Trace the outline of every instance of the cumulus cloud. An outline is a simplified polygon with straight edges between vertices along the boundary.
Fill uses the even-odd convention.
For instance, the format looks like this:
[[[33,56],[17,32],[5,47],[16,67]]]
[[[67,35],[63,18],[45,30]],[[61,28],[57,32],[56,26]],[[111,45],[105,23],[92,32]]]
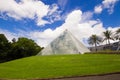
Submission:
[[[99,6],[95,6],[94,12],[99,14],[100,13],[101,13],[103,9],[101,5],[97,5]]]
[[[53,22],[57,20],[60,20],[60,10],[59,12],[57,4],[49,5],[45,5],[42,1],[38,0],[21,0],[18,2],[17,2],[14,0],[9,0],[11,1],[5,0],[1,0],[0,3],[0,17],[1,15],[3,19],[4,18],[3,15],[3,13],[5,17],[6,16],[13,18],[17,20],[21,20],[25,18],[36,20],[36,23],[39,27],[40,25],[51,24],[49,23]],[[45,16],[50,16],[47,18],[50,18],[50,22],[44,19],[44,17],[47,17]]]
[[[101,36],[102,36],[102,32],[106,30],[103,26],[102,22],[99,20],[92,20],[93,12],[84,12],[84,13],[80,10],[75,10],[73,11],[67,15],[65,21],[61,26],[57,26],[57,28],[53,30],[51,29],[50,28],[43,31],[42,31],[35,30],[37,31],[26,30],[28,31],[20,30],[18,28],[17,33],[13,32],[9,32],[8,30],[0,29],[0,33],[1,33],[5,34],[7,38],[11,41],[14,38],[22,37],[26,37],[30,38],[34,40],[41,46],[46,46],[53,40],[58,36],[65,30],[67,29],[79,40],[84,44],[87,46],[89,45],[85,42],[88,38],[90,36],[93,34],[95,34]],[[18,2],[17,2],[14,0],[9,1],[7,0],[1,0],[0,3],[0,18],[12,17],[13,18],[17,20],[23,20],[21,19],[27,18],[31,19],[36,20],[36,24],[40,26],[41,25],[49,24],[53,23],[53,22],[61,19],[61,11],[59,10],[59,6],[56,4],[49,5],[45,5],[44,3],[39,0],[21,0]],[[101,4],[97,5],[94,10],[95,13],[100,13],[105,9],[107,9],[110,14],[113,12],[113,7],[114,9],[115,3],[119,0],[103,0]],[[68,0],[65,0],[65,2],[58,0],[60,6],[65,6]],[[114,31],[119,28],[118,27],[114,28],[111,27],[107,28]],[[47,20],[43,19],[46,18],[47,18]]]
[[[35,19],[35,17],[37,17],[36,21],[38,24],[39,25],[43,25],[48,22],[42,19],[42,18],[47,15],[49,6],[47,5],[46,5],[40,1],[36,0],[22,0],[19,2],[18,3],[14,0],[9,1],[7,0],[3,0],[1,1],[0,2],[0,12],[3,13],[4,13],[8,16],[13,18],[17,20],[20,20],[24,18]]]
[[[103,26],[102,22],[100,20],[92,20],[92,19],[90,19],[90,15],[88,16],[89,18],[86,18],[86,19],[89,19],[85,21],[85,19],[82,19],[84,13],[81,10],[75,10],[68,14],[67,18],[65,19],[65,23],[62,24],[61,26],[58,26],[56,29],[53,30],[49,28],[43,31],[29,31],[28,29],[27,31],[29,31],[29,32],[18,30],[18,33],[10,33],[10,32],[8,32],[6,33],[6,31],[3,32],[6,33],[7,36],[9,39],[12,39],[10,38],[12,36],[12,38],[14,37],[18,37],[18,36],[24,36],[24,37],[27,37],[32,39],[35,40],[37,44],[38,43],[40,46],[44,46],[44,47],[47,46],[49,43],[62,33],[64,30],[68,29],[78,40],[81,41],[83,44],[85,44],[86,46],[88,46],[87,42],[86,42],[89,36],[91,36],[92,34],[96,34],[96,35],[102,36],[102,32],[106,30]],[[109,27],[110,29],[114,30],[115,28],[111,28]],[[18,34],[17,36],[13,34]],[[118,26],[116,29],[119,28]],[[83,22],[82,20],[84,20]],[[11,34],[10,36],[9,34]],[[12,35],[14,35],[13,37]]]
[[[82,14],[82,18],[81,22],[85,22],[91,19],[93,15],[93,12],[88,11],[83,13]]]
[[[109,14],[113,13],[114,7],[118,0],[104,0],[102,3],[104,8],[107,8],[109,13],[111,13]]]
[[[18,35],[14,33],[7,31],[9,30],[0,29],[0,34],[4,34],[10,42],[13,38],[16,38],[17,40],[18,36]]]
[[[102,3],[96,6],[95,5],[94,12],[99,14],[105,9],[107,9],[110,15],[111,14],[113,13],[115,4],[119,1],[117,0],[103,0]]]
[[[51,24],[52,23],[54,22],[62,19],[61,16],[61,12],[63,11],[59,10],[59,6],[56,4],[52,4],[49,8],[48,12],[47,17]]]
[[[46,46],[53,40],[58,36],[65,30],[67,29],[79,40],[84,44],[87,46],[89,45],[86,43],[85,44],[85,40],[87,40],[89,36],[93,35],[91,34],[96,34],[100,36],[102,36],[102,32],[106,30],[103,26],[102,22],[99,20],[87,20],[83,22],[82,19],[83,14],[81,10],[76,10],[74,11],[73,11],[69,14],[68,15],[66,19],[64,24],[58,27],[54,30],[50,29],[46,29],[46,30],[42,32],[36,31],[30,33],[32,34],[30,34],[35,41],[36,39],[36,41],[39,45]]]

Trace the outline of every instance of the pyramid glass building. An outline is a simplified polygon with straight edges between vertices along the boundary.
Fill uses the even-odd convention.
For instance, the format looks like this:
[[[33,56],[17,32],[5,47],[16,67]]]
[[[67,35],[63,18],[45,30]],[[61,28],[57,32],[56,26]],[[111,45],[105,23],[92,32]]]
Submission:
[[[63,33],[54,40],[45,48],[39,53],[37,54],[39,55],[43,54],[41,55],[53,55],[56,54],[54,55],[63,54],[82,54],[86,52],[90,52],[90,50],[86,47],[76,38],[67,30],[66,29]]]

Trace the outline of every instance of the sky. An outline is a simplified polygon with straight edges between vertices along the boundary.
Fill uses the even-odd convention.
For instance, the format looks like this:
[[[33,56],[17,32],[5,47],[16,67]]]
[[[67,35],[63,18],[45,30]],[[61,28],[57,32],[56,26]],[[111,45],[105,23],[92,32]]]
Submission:
[[[32,39],[39,45],[43,47],[45,47],[53,40],[58,36],[65,30],[67,29],[68,30],[80,41],[84,44],[84,45],[89,46],[87,42],[88,38],[93,34],[100,35],[98,36],[103,36],[103,34],[102,33],[107,30],[111,30],[114,31],[120,28],[120,0],[0,0],[0,34],[5,34],[5,35],[10,42],[13,38],[19,39],[17,38],[22,37],[26,37],[30,39]]]

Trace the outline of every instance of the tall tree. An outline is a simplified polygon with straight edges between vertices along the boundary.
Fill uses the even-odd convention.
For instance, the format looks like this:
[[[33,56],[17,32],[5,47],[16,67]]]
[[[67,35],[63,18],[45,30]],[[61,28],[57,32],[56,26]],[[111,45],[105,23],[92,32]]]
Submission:
[[[102,38],[94,34],[90,36],[88,40],[88,43],[92,45],[95,45],[95,49],[97,52],[97,44],[101,43],[102,42]]]
[[[36,44],[33,40],[26,38],[22,37],[18,39],[18,41],[12,44],[12,49],[10,53],[10,58],[15,59],[26,57],[36,55],[42,48]]]
[[[105,36],[104,40],[107,40],[109,45],[110,45],[110,40],[114,40],[113,36],[112,38],[112,34],[113,34],[111,30],[105,30],[107,31],[103,32],[104,38]]]
[[[35,55],[40,51],[43,49],[43,48],[37,45],[33,40],[26,38],[22,37],[17,39],[19,40],[17,42],[15,38],[14,37],[11,44],[7,39],[4,34],[0,34],[0,63],[3,62],[4,62],[20,58],[31,56]]]
[[[115,38],[117,40],[119,40],[117,51],[120,49],[120,27],[117,31],[116,29]]]
[[[0,62],[2,62],[6,61],[7,57],[7,55],[11,47],[11,45],[8,41],[4,34],[0,34]]]

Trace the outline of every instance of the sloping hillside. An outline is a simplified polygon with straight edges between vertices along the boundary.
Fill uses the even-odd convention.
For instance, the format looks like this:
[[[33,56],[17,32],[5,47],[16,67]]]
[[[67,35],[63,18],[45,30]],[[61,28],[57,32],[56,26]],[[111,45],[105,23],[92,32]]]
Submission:
[[[120,72],[120,55],[116,55],[98,54],[85,54],[83,55],[63,55],[45,56],[36,56],[20,59],[4,63],[0,64],[0,78],[22,78],[20,79],[25,78],[43,78],[60,77],[75,76],[86,75],[99,74],[115,72]]]

